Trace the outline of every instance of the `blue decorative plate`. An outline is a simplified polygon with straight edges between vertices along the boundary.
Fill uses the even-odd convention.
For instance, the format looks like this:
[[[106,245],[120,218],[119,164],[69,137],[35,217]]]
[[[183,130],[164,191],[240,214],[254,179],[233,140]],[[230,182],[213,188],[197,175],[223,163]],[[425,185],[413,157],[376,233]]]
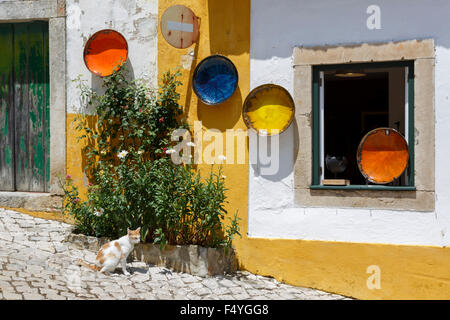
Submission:
[[[212,55],[202,60],[197,66],[193,75],[193,90],[200,100],[206,104],[211,105],[216,105],[225,101],[233,95],[237,87],[238,81],[238,72],[231,60],[226,57],[219,55]]]

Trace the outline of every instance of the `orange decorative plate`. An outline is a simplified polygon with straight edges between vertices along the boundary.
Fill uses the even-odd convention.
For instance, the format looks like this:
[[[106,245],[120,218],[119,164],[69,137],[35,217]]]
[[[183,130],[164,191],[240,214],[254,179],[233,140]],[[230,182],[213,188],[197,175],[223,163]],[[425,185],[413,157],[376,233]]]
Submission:
[[[127,59],[128,51],[128,46],[126,40],[119,32],[110,29],[106,29],[97,32],[90,37],[85,46],[84,51],[84,60],[87,68],[93,73],[99,76],[103,77],[111,75],[115,70],[120,68]]]
[[[363,176],[370,182],[378,184],[387,184],[400,177],[407,167],[409,159],[409,151],[407,142],[399,132],[391,128],[377,128],[366,134],[359,145],[357,155],[357,160],[358,166]]]

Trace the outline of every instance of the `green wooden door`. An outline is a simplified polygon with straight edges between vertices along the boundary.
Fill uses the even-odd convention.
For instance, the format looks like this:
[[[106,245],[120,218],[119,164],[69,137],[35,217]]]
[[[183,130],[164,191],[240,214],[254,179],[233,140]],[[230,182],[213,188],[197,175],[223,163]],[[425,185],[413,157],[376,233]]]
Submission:
[[[49,166],[49,103],[48,22],[31,22],[26,23],[0,24],[0,150],[0,190],[7,191],[26,191],[47,192],[50,173]]]
[[[11,191],[15,189],[14,182],[14,113],[14,85],[13,66],[14,62],[13,51],[13,29],[11,24],[0,24],[0,50],[1,54],[0,59],[0,190],[4,190]]]

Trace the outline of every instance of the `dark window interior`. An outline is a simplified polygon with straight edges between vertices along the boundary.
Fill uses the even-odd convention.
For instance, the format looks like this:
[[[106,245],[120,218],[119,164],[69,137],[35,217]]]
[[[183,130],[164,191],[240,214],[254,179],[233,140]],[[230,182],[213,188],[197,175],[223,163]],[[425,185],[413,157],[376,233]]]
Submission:
[[[367,183],[358,168],[356,161],[356,153],[361,139],[370,131],[379,127],[392,127],[397,130],[403,131],[400,127],[400,122],[394,122],[392,116],[390,121],[390,94],[404,95],[404,91],[398,89],[394,92],[389,93],[389,72],[378,72],[374,70],[370,72],[366,72],[364,76],[352,78],[348,77],[337,77],[334,72],[325,72],[324,105],[324,156],[347,157],[347,167],[343,173],[332,173],[325,166],[324,179],[349,179],[351,185],[363,185]],[[397,186],[402,181],[396,181]],[[400,102],[399,107],[403,107]]]

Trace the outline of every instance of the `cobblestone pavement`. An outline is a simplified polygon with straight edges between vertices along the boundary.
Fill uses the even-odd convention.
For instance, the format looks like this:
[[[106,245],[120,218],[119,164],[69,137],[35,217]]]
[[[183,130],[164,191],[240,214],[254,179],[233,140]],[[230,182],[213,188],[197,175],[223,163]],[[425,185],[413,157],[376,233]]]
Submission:
[[[204,278],[183,273],[173,272],[164,268],[146,265],[140,261],[127,264],[132,274],[128,277],[122,274],[120,270],[112,276],[107,276],[76,265],[74,263],[79,257],[89,262],[95,262],[96,252],[72,248],[62,241],[73,226],[64,223],[36,218],[12,211],[0,209],[0,299],[171,299],[316,299],[346,299],[341,296],[316,290],[287,285],[270,278],[254,275],[247,272],[239,272],[231,276],[217,276]]]

